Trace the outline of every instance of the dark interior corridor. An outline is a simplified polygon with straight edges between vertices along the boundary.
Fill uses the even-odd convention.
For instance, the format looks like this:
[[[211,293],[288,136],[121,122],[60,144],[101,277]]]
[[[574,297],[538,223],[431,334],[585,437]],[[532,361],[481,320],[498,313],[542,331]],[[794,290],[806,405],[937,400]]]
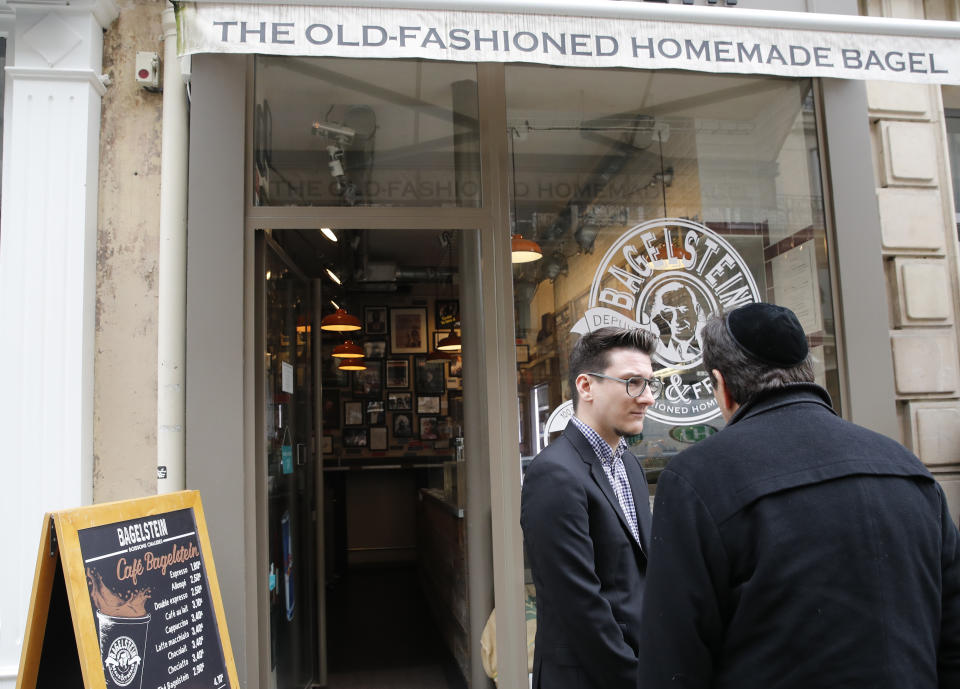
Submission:
[[[328,589],[328,609],[329,667],[328,688],[333,689],[466,689],[466,684],[452,656],[445,646],[435,624],[419,582],[415,565],[352,567]]]

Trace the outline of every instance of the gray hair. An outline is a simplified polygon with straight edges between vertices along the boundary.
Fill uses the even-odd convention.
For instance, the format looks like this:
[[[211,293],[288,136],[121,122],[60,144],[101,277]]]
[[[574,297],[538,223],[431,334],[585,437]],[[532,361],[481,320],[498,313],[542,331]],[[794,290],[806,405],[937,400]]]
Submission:
[[[703,363],[714,385],[716,384],[712,371],[717,369],[723,376],[727,389],[736,403],[742,405],[757,394],[763,391],[782,387],[787,384],[814,381],[812,360],[809,353],[802,362],[792,367],[779,367],[761,362],[751,357],[738,345],[729,332],[723,317],[714,315],[708,319],[701,333]]]
[[[655,352],[658,340],[655,334],[648,330],[636,328],[629,329],[610,327],[606,327],[584,334],[574,346],[569,356],[569,381],[574,410],[578,407],[578,397],[576,379],[580,374],[588,372],[603,372],[609,365],[609,351],[616,349],[630,349],[639,351],[650,356]]]

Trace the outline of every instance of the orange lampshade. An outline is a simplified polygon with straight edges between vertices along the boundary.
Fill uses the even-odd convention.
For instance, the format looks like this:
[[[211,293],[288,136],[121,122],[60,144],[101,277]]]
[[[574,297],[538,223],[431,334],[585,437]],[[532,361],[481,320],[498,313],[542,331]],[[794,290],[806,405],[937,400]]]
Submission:
[[[452,330],[449,335],[440,340],[437,346],[437,350],[444,352],[459,352],[462,350],[461,337],[454,332]]]
[[[339,370],[348,371],[355,371],[366,370],[367,367],[363,358],[356,358],[344,359],[338,367]]]
[[[511,239],[512,263],[524,263],[539,260],[543,255],[541,247],[534,241],[525,238],[518,234],[513,234]]]
[[[349,340],[333,348],[332,357],[347,359],[355,359],[364,357],[363,349],[358,345]]]
[[[361,330],[362,326],[359,319],[347,313],[344,309],[340,308],[335,313],[327,315],[321,320],[321,330],[336,331],[340,332]]]

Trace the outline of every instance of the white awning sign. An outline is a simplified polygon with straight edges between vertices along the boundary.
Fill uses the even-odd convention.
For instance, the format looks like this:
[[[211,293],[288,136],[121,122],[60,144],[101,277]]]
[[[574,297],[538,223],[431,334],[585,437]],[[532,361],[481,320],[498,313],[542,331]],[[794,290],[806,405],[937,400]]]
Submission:
[[[652,20],[523,13],[500,13],[454,10],[201,2],[177,4],[178,50],[181,56],[202,53],[232,53],[359,58],[398,58],[477,62],[518,62],[577,67],[659,69],[678,69],[716,73],[888,80],[921,83],[960,84],[960,40],[925,36],[895,35]]]

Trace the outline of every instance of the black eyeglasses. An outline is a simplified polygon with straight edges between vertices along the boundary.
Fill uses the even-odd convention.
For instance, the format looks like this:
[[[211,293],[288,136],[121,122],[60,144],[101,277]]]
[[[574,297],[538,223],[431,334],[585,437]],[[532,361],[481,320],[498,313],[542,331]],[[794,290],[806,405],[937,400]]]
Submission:
[[[659,397],[663,387],[663,383],[661,379],[657,378],[647,378],[636,376],[625,379],[615,377],[599,373],[585,372],[588,375],[620,382],[625,384],[627,395],[632,398],[640,397],[648,387],[652,395],[655,399]]]

